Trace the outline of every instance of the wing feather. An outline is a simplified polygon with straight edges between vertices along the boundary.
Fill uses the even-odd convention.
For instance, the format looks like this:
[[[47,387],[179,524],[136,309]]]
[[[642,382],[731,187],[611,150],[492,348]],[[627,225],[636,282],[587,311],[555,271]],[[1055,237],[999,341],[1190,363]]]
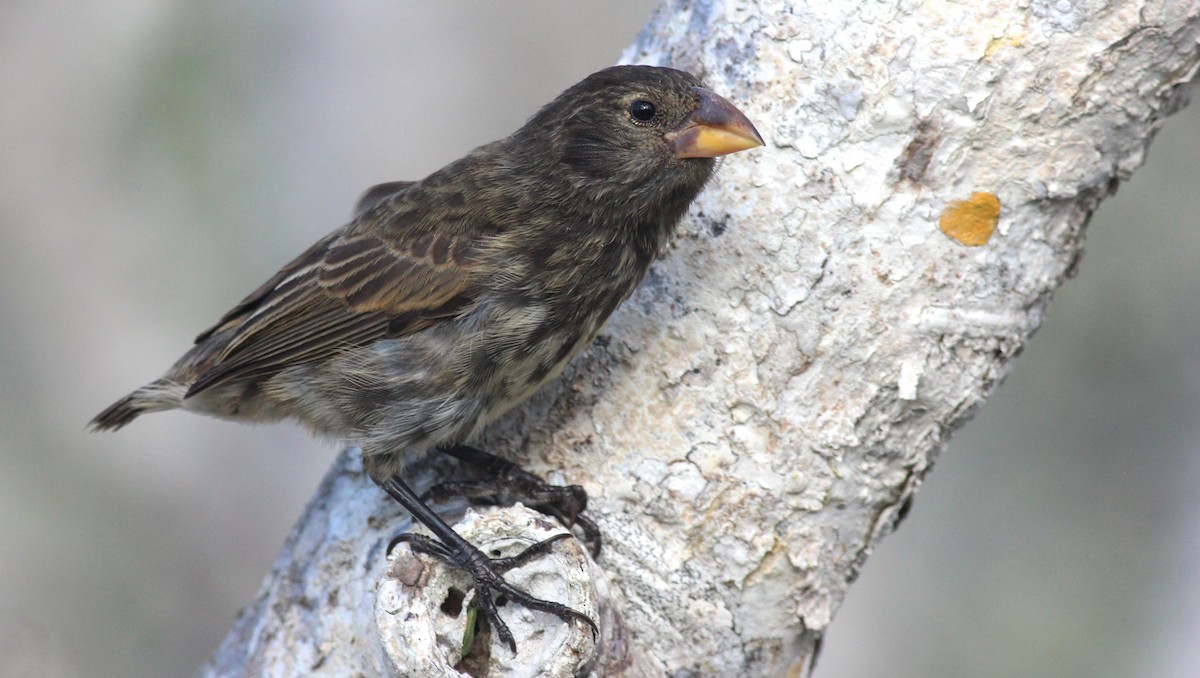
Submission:
[[[477,261],[491,228],[465,228],[460,220],[454,234],[439,233],[407,210],[399,213],[381,208],[372,214],[360,213],[360,220],[320,241],[262,285],[198,338],[199,343],[215,336],[222,340],[186,393],[188,398],[220,384],[265,378],[286,367],[324,359],[348,347],[364,345],[377,340],[411,333],[457,314],[475,298]],[[404,221],[404,232],[384,231],[380,223],[367,217]],[[373,189],[363,199],[369,211],[385,199],[372,195]],[[390,197],[400,187],[386,191]]]

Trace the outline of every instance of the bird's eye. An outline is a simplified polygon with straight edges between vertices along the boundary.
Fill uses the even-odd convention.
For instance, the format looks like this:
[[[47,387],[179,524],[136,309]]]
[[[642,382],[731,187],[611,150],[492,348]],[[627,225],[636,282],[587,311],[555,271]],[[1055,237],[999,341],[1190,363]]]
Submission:
[[[656,108],[654,104],[645,100],[636,100],[630,105],[629,112],[632,118],[636,121],[642,123],[650,122],[656,116]]]

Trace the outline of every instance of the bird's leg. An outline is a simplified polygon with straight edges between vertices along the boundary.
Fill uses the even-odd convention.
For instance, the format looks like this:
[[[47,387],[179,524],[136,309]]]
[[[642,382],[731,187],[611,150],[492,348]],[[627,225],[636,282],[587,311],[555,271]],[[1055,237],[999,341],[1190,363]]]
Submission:
[[[489,476],[485,479],[470,481],[451,481],[440,483],[431,488],[424,498],[436,501],[459,496],[498,505],[519,501],[542,513],[553,517],[569,529],[577,525],[583,534],[583,539],[594,559],[600,555],[601,537],[599,527],[584,514],[588,500],[586,491],[579,485],[562,486],[550,484],[508,460],[475,448],[463,445],[454,445],[437,448],[441,452],[482,470]],[[509,502],[502,501],[502,497],[512,498]]]
[[[494,593],[498,593],[525,607],[554,615],[565,622],[580,621],[590,627],[594,635],[598,635],[598,627],[590,618],[562,604],[537,598],[510,585],[501,574],[550,551],[555,543],[568,535],[558,535],[534,544],[515,556],[492,559],[467,541],[439,516],[397,475],[392,475],[380,486],[394,499],[434,534],[436,539],[410,534],[402,535],[389,545],[389,550],[400,541],[409,541],[414,550],[429,554],[467,572],[473,580],[479,605],[498,637],[516,653],[516,644],[510,630],[498,614]]]

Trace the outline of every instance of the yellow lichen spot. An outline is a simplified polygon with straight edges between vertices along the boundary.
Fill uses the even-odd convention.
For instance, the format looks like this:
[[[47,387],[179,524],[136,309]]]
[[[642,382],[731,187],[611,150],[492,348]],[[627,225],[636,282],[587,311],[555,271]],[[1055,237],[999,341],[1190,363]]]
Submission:
[[[990,59],[1003,48],[1018,48],[1024,45],[1024,33],[1019,34],[1011,34],[991,39],[985,49],[985,58]]]
[[[992,193],[981,192],[973,194],[966,200],[952,200],[942,213],[939,222],[940,229],[953,239],[965,246],[979,246],[987,243],[996,228],[1001,206],[999,199]]]

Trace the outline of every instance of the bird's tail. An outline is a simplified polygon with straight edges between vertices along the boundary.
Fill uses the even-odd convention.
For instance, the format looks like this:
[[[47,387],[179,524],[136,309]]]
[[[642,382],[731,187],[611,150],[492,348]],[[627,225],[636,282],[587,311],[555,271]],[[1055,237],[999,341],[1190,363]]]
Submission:
[[[143,413],[169,410],[180,406],[187,390],[187,385],[163,379],[159,379],[138,389],[111,405],[94,418],[89,425],[92,431],[118,430]]]

